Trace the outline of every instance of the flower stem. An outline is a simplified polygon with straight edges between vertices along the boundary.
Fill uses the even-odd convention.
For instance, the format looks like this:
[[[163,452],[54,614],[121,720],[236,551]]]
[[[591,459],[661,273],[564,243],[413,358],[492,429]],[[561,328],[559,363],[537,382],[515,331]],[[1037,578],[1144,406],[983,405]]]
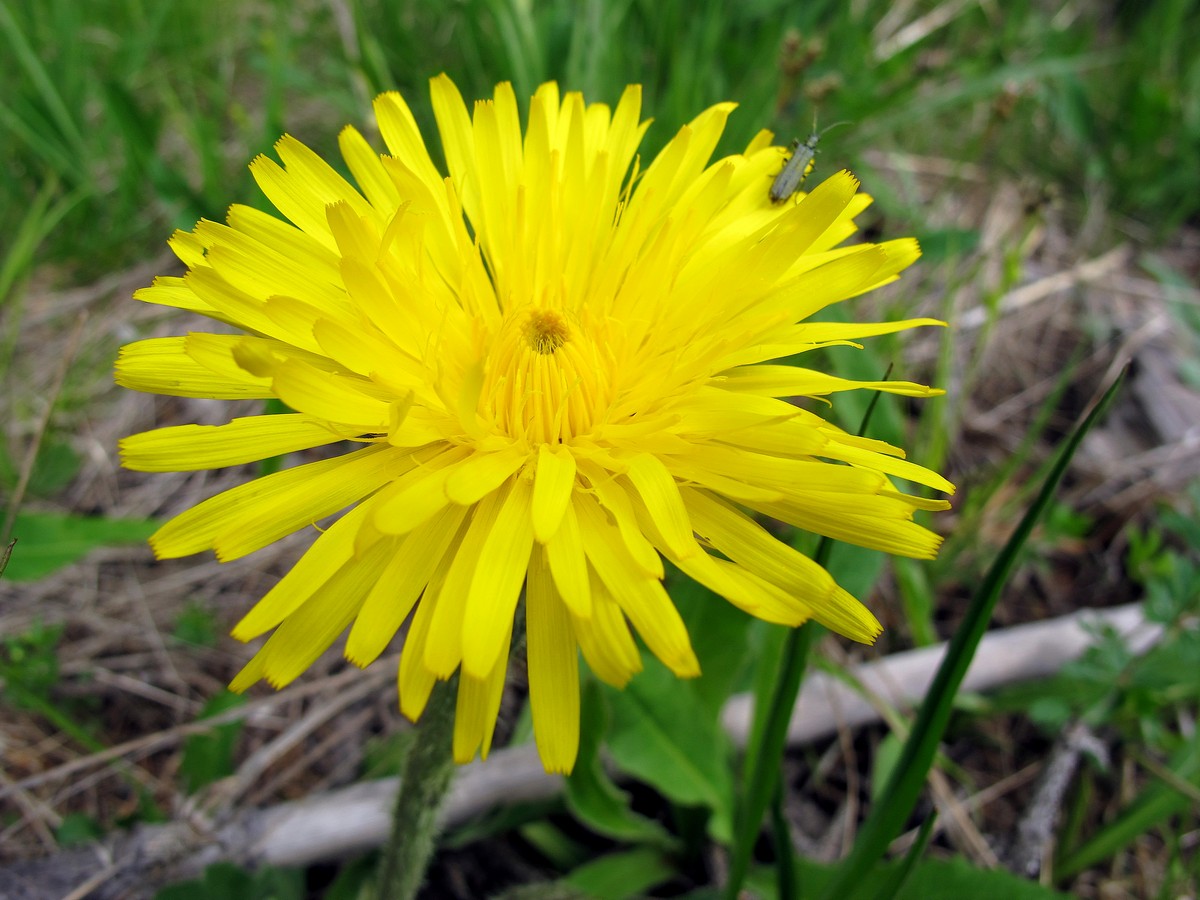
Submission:
[[[433,854],[439,831],[438,817],[454,773],[452,746],[458,681],[457,676],[448,681],[436,683],[415,730],[414,740],[403,765],[390,836],[382,850],[376,896],[380,900],[413,900],[423,883],[427,866]]]

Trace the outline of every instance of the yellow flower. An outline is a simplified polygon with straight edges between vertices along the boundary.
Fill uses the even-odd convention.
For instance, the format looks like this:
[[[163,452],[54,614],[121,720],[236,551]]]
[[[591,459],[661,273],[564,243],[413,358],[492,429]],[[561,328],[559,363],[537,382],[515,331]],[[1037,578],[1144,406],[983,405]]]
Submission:
[[[242,205],[232,206],[225,225],[204,221],[169,242],[189,272],[159,279],[136,298],[207,315],[243,331],[143,340],[124,347],[115,370],[120,385],[152,393],[225,399],[278,398],[295,412],[237,419],[220,426],[183,425],[131,436],[120,444],[124,465],[146,472],[229,466],[346,440],[359,449],[263,477],[208,499],[164,525],[150,541],[160,559],[212,549],[221,561],[237,558],[347,509],[233,630],[239,640],[275,631],[231,685],[239,691],[264,678],[278,689],[298,676],[349,626],[344,655],[360,667],[376,659],[412,612],[399,672],[400,709],[415,720],[436,681],[460,673],[453,754],[461,762],[488,751],[504,681],[515,612],[524,588],[530,694],[537,745],[548,771],[570,771],[578,743],[578,650],[601,680],[622,687],[642,666],[630,623],[651,651],[681,678],[700,673],[685,627],[662,584],[664,558],[739,607],[767,621],[795,625],[812,618],[855,640],[871,642],[881,630],[876,618],[811,560],[772,537],[750,514],[759,512],[808,531],[906,556],[932,558],[940,538],[912,521],[913,511],[949,505],[903,494],[893,477],[952,492],[946,479],[909,461],[894,447],[848,434],[788,400],[864,388],[920,397],[940,392],[906,382],[856,382],[770,360],[938,321],[922,319],[873,324],[805,323],[818,310],[891,281],[920,254],[913,239],[841,247],[869,200],[844,171],[790,203],[772,205],[767,194],[786,152],[763,131],[743,153],[708,163],[734,104],[714,105],[682,129],[642,173],[634,156],[643,133],[639,87],[627,88],[615,110],[543,84],[532,99],[524,133],[511,85],[502,84],[469,115],[456,86],[445,75],[432,80],[432,98],[450,177],[440,174],[401,95],[382,94],[374,109],[388,155],[378,155],[353,127],[342,130],[339,145],[357,189],[299,141],[285,136],[275,146],[283,165],[261,156],[250,165],[259,186],[290,223]]]

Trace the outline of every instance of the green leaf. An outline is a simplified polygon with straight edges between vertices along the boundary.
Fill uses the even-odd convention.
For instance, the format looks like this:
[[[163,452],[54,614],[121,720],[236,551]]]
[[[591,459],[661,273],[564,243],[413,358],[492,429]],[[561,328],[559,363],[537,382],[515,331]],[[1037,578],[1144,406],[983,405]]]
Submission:
[[[244,724],[240,720],[217,726],[210,732],[190,735],[185,742],[180,769],[187,791],[191,793],[234,772],[233,758],[235,746]],[[202,720],[227,710],[241,706],[246,702],[244,696],[225,691],[211,698],[205,705],[198,718]]]
[[[88,843],[103,838],[104,830],[100,823],[92,817],[81,813],[68,813],[55,830],[55,839],[61,847]]]
[[[927,263],[956,260],[973,252],[978,246],[980,239],[980,232],[970,229],[945,229],[918,234],[923,261]]]
[[[47,625],[36,619],[25,632],[5,636],[0,644],[0,677],[4,678],[6,689],[6,699],[22,708],[37,708],[24,706],[20,702],[21,698],[30,697],[48,699],[59,680],[59,661],[57,650],[64,628],[61,623]]]
[[[933,620],[935,599],[928,574],[928,568],[918,561],[905,558],[897,558],[892,561],[892,567],[904,610],[906,619],[916,646],[927,646],[937,642],[938,638]]]
[[[609,715],[604,696],[593,679],[585,684],[582,693],[579,752],[574,769],[565,782],[565,795],[568,808],[581,821],[598,833],[614,839],[634,842],[647,841],[662,846],[670,844],[670,837],[659,824],[632,811],[627,794],[618,788],[605,772],[599,756],[600,744],[609,727]]]
[[[1068,896],[1038,883],[1024,879],[1005,870],[975,868],[962,858],[955,858],[947,861],[926,861],[918,863],[897,897],[897,900],[960,900],[971,897],[986,898],[1003,898],[1007,900],[1068,900]],[[885,874],[890,874],[895,865],[884,867]]]
[[[212,647],[216,645],[218,637],[216,621],[213,612],[204,604],[191,599],[176,619],[172,635],[176,641],[198,647]]]
[[[669,858],[660,851],[644,847],[602,857],[579,867],[570,873],[564,880],[574,887],[599,900],[624,900],[624,898],[644,896],[646,891],[674,877],[677,870]]]
[[[619,768],[653,786],[674,802],[685,805],[704,806],[714,812],[709,831],[719,840],[727,841],[730,837],[732,789],[728,764],[728,743],[715,718],[710,716],[686,682],[679,680],[655,659],[647,655],[645,670],[634,678],[624,691],[607,691],[614,719],[607,746]]]
[[[138,519],[105,519],[54,513],[18,513],[12,532],[17,542],[4,575],[14,581],[30,581],[38,579],[82,558],[92,550],[99,547],[143,542],[157,529],[158,522]]]

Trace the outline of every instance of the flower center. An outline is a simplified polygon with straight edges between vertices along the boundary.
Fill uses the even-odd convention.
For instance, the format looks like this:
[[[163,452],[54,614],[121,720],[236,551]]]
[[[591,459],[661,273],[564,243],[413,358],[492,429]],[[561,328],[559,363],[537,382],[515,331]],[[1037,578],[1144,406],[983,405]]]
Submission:
[[[495,430],[533,444],[566,442],[588,432],[604,417],[612,398],[608,364],[584,327],[565,313],[557,309],[527,307],[509,314],[496,337],[485,378],[480,410],[491,418]]]
[[[567,324],[559,312],[548,310],[535,310],[529,314],[525,327],[525,336],[530,348],[540,354],[553,354],[569,340],[570,332]]]

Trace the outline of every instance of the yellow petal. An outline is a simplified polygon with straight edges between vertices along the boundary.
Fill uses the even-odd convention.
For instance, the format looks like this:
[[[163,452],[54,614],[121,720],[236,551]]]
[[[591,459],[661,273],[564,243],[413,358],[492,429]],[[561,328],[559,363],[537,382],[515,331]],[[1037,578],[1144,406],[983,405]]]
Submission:
[[[185,285],[215,311],[217,315],[247,331],[258,333],[309,351],[317,350],[316,345],[311,335],[282,327],[267,315],[265,300],[247,293],[233,286],[211,267],[198,267],[190,270],[185,277]]]
[[[394,541],[385,540],[376,544],[361,557],[347,562],[302,605],[285,619],[261,650],[263,675],[273,687],[279,688],[287,685],[307,669],[332,643],[344,630],[356,614],[371,586],[386,563]]]
[[[137,341],[122,347],[115,365],[115,380],[118,385],[143,392],[185,397],[201,397],[221,399],[260,399],[272,397],[273,392],[268,379],[257,378],[237,370],[227,374],[217,374],[191,357],[185,348],[187,339],[182,337],[167,337]]]
[[[586,620],[571,613],[572,626],[584,656],[593,672],[606,683],[617,688],[623,688],[632,676],[642,669],[641,657],[624,615],[604,584],[593,571],[590,592],[592,599],[592,615]]]
[[[577,647],[568,611],[556,591],[542,550],[536,547],[531,561],[526,599],[526,631],[528,639],[528,675],[531,711],[539,754],[547,771],[566,773],[571,771],[578,751],[580,710]]]
[[[822,456],[840,460],[866,468],[870,468],[951,494],[956,490],[954,485],[938,473],[904,459],[898,459],[892,456],[858,447],[849,446],[839,440],[834,440],[821,452]]]
[[[544,545],[557,532],[575,486],[576,462],[568,447],[559,445],[551,451],[549,444],[542,444],[539,449],[532,501],[532,523],[536,539]]]
[[[450,502],[445,490],[445,480],[456,464],[470,457],[470,448],[435,444],[413,455],[421,461],[414,470],[398,478],[378,495],[374,518],[374,525],[386,534],[404,534],[421,525]]]
[[[774,365],[754,365],[735,368],[721,374],[723,387],[732,391],[760,393],[775,397],[808,396],[822,396],[835,392],[862,389],[876,390],[905,396],[922,397],[936,396],[945,392],[923,385],[900,381],[855,381],[799,367]]]
[[[526,455],[517,451],[503,451],[495,453],[476,453],[456,466],[448,473],[445,483],[446,496],[452,502],[467,506],[496,490],[526,461]]]
[[[592,616],[591,581],[578,522],[573,506],[568,503],[560,526],[546,545],[547,561],[559,594],[573,615],[585,620]]]
[[[649,454],[641,454],[631,461],[627,474],[666,545],[677,556],[684,557],[698,551],[689,517],[675,480],[664,464],[656,457]]]
[[[363,506],[359,506],[340,518],[324,531],[298,561],[270,591],[258,601],[233,629],[232,634],[237,640],[248,641],[277,626],[302,605],[337,571],[354,556],[357,533],[367,511]]]
[[[392,91],[381,94],[374,100],[374,108],[381,134],[392,156],[410,170],[417,173],[430,187],[440,188],[442,180],[431,159],[414,117],[400,93]]]
[[[615,520],[620,538],[631,559],[635,561],[643,573],[655,579],[662,579],[664,572],[661,560],[656,550],[640,528],[630,500],[624,489],[615,482],[612,475],[589,462],[585,464],[583,469],[596,496],[607,512]],[[585,504],[590,511],[593,504]],[[581,508],[577,505],[577,514]],[[574,499],[579,500],[578,493]]]
[[[332,249],[334,242],[326,221],[325,210],[329,204],[342,200],[350,203],[360,215],[368,215],[372,211],[364,199],[330,166],[312,151],[293,137],[286,135],[276,142],[275,148],[283,163],[283,167],[265,156],[259,156],[251,164],[251,172],[260,187],[274,206],[296,225],[323,245]]]
[[[461,507],[450,506],[444,509],[429,522],[403,538],[362,605],[347,641],[345,653],[347,659],[364,667],[375,659],[387,646],[432,578],[459,532],[467,510]]]
[[[415,722],[424,710],[436,679],[422,663],[429,633],[429,627],[436,605],[429,600],[428,595],[419,602],[406,638],[397,677],[401,713]],[[432,582],[431,590],[444,578],[445,568],[440,566]]]
[[[201,222],[196,231],[212,243],[204,262],[225,282],[238,291],[260,301],[279,295],[291,296],[324,308],[346,306],[345,293],[335,272],[330,272],[324,265],[312,266],[297,263],[297,259],[287,255],[233,227],[210,222]]]
[[[218,494],[168,521],[149,540],[158,558],[175,558],[214,547],[223,534],[240,529],[249,520],[269,521],[286,514],[289,522],[267,527],[279,537],[345,507],[368,494],[404,464],[402,455],[390,448],[369,447],[354,453],[308,464],[272,474]]]
[[[240,694],[261,680],[265,674],[265,658],[261,649],[237,674],[231,681],[228,687],[231,692]]]
[[[299,360],[292,359],[282,363],[276,368],[272,382],[277,396],[294,409],[325,420],[354,424],[364,431],[387,432],[390,417],[388,403],[366,394],[367,385],[352,378],[324,372]]]
[[[385,212],[396,208],[399,203],[399,195],[381,163],[379,157],[359,132],[351,126],[346,126],[339,134],[338,139],[339,147],[347,165],[372,207]]]
[[[329,284],[338,284],[338,257],[320,242],[301,230],[271,214],[246,205],[234,204],[228,211],[227,224],[233,229],[246,235],[278,252],[284,258],[303,261],[303,268],[314,278]]]
[[[599,506],[591,498],[581,497],[575,503],[587,554],[595,570],[612,593],[613,598],[628,617],[653,653],[679,677],[696,677],[700,669],[681,618],[659,580],[646,575],[629,554],[616,529],[606,524]]]
[[[471,761],[477,749],[485,760],[490,748],[503,691],[508,660],[508,650],[511,639],[512,625],[511,621],[501,635],[502,652],[492,670],[482,678],[477,678],[465,672],[460,675],[453,743],[453,756],[456,762],[461,764]]]
[[[751,572],[783,588],[811,610],[811,615],[828,627],[856,640],[871,644],[882,630],[877,620],[859,601],[838,586],[832,577],[817,563],[775,538],[745,515],[702,492],[688,489],[684,495],[698,528],[716,549]]]
[[[482,679],[494,668],[501,649],[501,640],[511,624],[529,564],[533,539],[530,509],[532,487],[526,478],[517,475],[507,491],[490,534],[485,537],[476,562],[463,617],[463,671],[469,675]]]
[[[469,216],[474,220],[475,197],[480,189],[474,167],[475,158],[473,128],[460,93],[454,84],[446,75],[442,74],[430,80],[431,99],[450,175],[457,187]]]
[[[185,425],[168,427],[125,437],[118,443],[122,465],[132,470],[153,472],[184,471],[231,466],[331,443],[346,437],[333,432],[325,422],[300,414],[283,414],[240,418],[219,426]]]
[[[807,531],[893,554],[920,559],[934,559],[943,538],[912,521],[914,503],[898,495],[819,495],[798,493],[794,499],[759,504],[755,507],[765,514]]]
[[[195,293],[187,284],[184,278],[175,276],[157,276],[150,287],[142,288],[134,292],[133,296],[135,300],[188,310],[211,316],[216,312],[210,305],[199,297]]]
[[[424,666],[438,678],[448,678],[458,666],[463,657],[463,634],[466,624],[464,615],[468,596],[479,557],[492,534],[507,491],[496,491],[483,499],[471,511],[468,529],[454,555],[443,583],[439,585],[431,598],[427,592],[425,603],[434,600],[435,610],[424,655]]]

